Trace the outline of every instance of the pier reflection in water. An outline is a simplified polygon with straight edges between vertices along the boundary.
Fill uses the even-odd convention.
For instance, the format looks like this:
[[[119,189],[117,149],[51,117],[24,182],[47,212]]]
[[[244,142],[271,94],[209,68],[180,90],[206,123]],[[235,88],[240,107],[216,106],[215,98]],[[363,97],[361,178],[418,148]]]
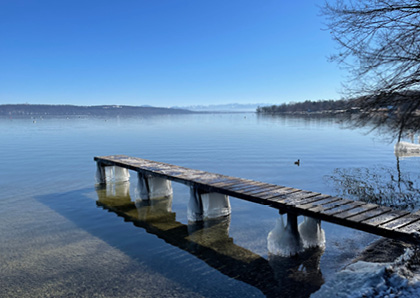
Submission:
[[[148,199],[137,189],[133,201],[130,195],[130,181],[97,185],[96,190],[98,198],[97,205],[113,212],[124,218],[124,220],[133,224],[162,239],[169,244],[188,252],[200,259],[210,266],[225,275],[248,284],[257,288],[268,297],[290,296],[295,297],[306,297],[320,288],[324,281],[320,269],[320,260],[324,251],[323,247],[313,247],[300,250],[299,254],[290,257],[277,254],[276,249],[270,250],[268,260],[249,250],[235,244],[233,239],[229,236],[230,215],[217,218],[208,218],[204,220],[190,221],[186,225],[176,220],[176,215],[172,210],[173,194]],[[290,232],[291,219],[288,226],[282,226],[282,217],[281,217],[268,237],[269,247],[275,248],[282,245],[282,238],[278,234]],[[320,225],[312,223],[312,227]],[[302,243],[305,241],[299,238]]]

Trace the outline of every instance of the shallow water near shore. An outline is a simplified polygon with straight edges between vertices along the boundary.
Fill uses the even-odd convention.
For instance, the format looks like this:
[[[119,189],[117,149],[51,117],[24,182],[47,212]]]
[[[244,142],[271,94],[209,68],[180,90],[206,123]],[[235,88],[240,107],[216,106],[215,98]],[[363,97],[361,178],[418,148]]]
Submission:
[[[0,238],[0,297],[239,297],[290,296],[307,297],[332,277],[378,237],[373,235],[323,222],[326,241],[325,250],[309,250],[295,259],[269,255],[266,238],[280,216],[275,209],[231,198],[232,214],[223,220],[192,224],[187,221],[188,186],[173,183],[173,198],[147,205],[136,202],[136,176],[133,172],[129,183],[102,188],[95,184],[96,166],[92,157],[116,154],[124,154],[222,174],[293,187],[327,194],[353,197],[355,193],[369,197],[379,189],[410,194],[407,205],[400,201],[394,202],[405,208],[419,209],[415,194],[418,189],[420,157],[395,158],[393,143],[383,136],[367,133],[370,128],[347,130],[336,119],[320,118],[262,117],[252,113],[224,114],[168,115],[132,118],[88,118],[84,117],[31,119],[0,118]],[[360,177],[373,188],[371,192],[360,193]],[[401,181],[412,187],[408,190]],[[299,158],[300,166],[294,163]]]

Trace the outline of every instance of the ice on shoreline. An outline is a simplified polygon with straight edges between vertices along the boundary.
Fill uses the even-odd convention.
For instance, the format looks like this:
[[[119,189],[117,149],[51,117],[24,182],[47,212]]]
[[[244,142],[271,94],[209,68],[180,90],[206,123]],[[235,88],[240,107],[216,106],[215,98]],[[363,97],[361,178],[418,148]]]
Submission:
[[[311,295],[312,298],[343,297],[420,297],[420,272],[412,272],[409,267],[410,261],[416,253],[411,249],[406,249],[405,253],[391,263],[374,263],[361,261],[351,264],[341,271],[331,280],[327,282],[316,292]]]
[[[394,148],[394,152],[397,157],[416,157],[420,156],[420,144],[416,144],[407,142],[399,142],[395,144]]]

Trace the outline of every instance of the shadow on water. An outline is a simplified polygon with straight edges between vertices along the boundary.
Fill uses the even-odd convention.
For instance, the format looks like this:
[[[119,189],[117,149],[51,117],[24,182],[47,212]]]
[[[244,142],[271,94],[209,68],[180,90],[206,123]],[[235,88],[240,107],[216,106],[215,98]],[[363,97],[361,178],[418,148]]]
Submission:
[[[323,282],[322,274],[319,268],[320,259],[323,251],[319,249],[311,249],[302,254],[290,258],[275,256],[271,256],[268,261],[260,256],[235,244],[229,233],[230,217],[195,222],[191,222],[187,225],[176,221],[175,213],[171,212],[172,196],[152,200],[132,202],[128,190],[128,183],[123,183],[116,186],[119,190],[113,189],[109,191],[109,185],[97,187],[98,205],[117,214],[138,227],[144,228],[147,232],[155,235],[172,245],[186,251],[202,260],[225,275],[253,286],[261,290],[267,297],[275,297],[286,294],[295,297],[304,297],[319,289]]]
[[[168,262],[163,254],[150,256],[146,255],[153,251],[157,241],[143,236],[150,234],[156,236],[172,246],[189,253],[226,276],[245,283],[258,289],[267,297],[307,297],[312,293],[318,290],[324,282],[320,268],[320,261],[323,249],[313,248],[293,257],[283,257],[270,255],[268,260],[253,252],[235,244],[233,239],[229,235],[230,217],[196,222],[186,225],[176,221],[176,215],[172,210],[172,197],[168,197],[144,201],[132,201],[129,192],[129,182],[95,187],[98,198],[96,202],[97,206],[123,217],[125,222],[130,222],[148,233],[141,236],[135,231],[121,227],[112,227],[112,233],[106,230],[107,225],[114,224],[108,216],[92,216],[91,199],[82,194],[91,190],[81,190],[65,193],[53,194],[36,198],[41,202],[47,205],[90,233],[122,251],[127,255],[136,260],[147,264],[160,273],[184,285],[194,287],[194,291],[201,292],[198,285],[191,286],[192,280],[188,281],[187,265],[181,267]],[[194,280],[207,278],[194,276]],[[215,293],[202,293],[211,297]]]

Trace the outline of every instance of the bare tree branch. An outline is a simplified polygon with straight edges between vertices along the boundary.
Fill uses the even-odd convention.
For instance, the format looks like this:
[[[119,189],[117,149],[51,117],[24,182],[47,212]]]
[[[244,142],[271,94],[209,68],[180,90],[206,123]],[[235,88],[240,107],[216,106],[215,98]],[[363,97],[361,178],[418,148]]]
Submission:
[[[360,124],[366,123],[369,119],[374,119],[380,123],[390,123],[400,138],[404,129],[408,128],[416,130],[420,129],[419,113],[420,103],[420,0],[338,0],[333,3],[326,2],[320,11],[326,20],[326,28],[339,46],[338,53],[330,57],[330,59],[347,68],[350,74],[350,79],[346,86],[346,96],[350,98],[358,98],[357,102],[362,112],[358,120]]]

